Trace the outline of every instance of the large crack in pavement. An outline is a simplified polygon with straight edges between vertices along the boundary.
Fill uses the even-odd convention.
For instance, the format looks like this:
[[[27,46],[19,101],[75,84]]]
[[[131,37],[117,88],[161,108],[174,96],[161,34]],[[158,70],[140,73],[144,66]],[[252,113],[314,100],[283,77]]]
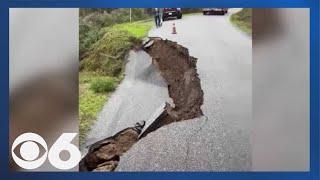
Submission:
[[[147,134],[167,124],[178,121],[192,119],[203,115],[201,108],[203,101],[203,92],[201,88],[200,80],[197,73],[196,64],[197,59],[189,55],[188,49],[174,42],[167,40],[163,40],[159,38],[151,38],[149,42],[147,42],[144,48],[148,54],[152,57],[153,63],[160,71],[161,74],[166,81],[168,85],[169,96],[173,99],[174,107],[167,103],[164,113],[161,116],[156,122],[149,126],[147,130],[141,135],[143,137]]]
[[[90,146],[88,152],[80,162],[79,167],[79,171],[113,171],[117,166],[121,155],[127,151],[140,139],[152,132],[165,125],[175,122],[192,119],[202,116],[203,114],[201,107],[203,103],[203,92],[201,88],[201,84],[197,72],[196,65],[197,59],[189,55],[188,49],[174,42],[167,40],[163,40],[160,38],[151,38],[143,45],[143,49],[152,57],[152,61],[159,71],[167,83],[169,95],[173,101],[173,105],[166,103],[165,107],[158,117],[152,121],[152,123],[145,127],[145,121],[139,122],[133,127],[124,129],[113,136],[106,138],[95,143]]]

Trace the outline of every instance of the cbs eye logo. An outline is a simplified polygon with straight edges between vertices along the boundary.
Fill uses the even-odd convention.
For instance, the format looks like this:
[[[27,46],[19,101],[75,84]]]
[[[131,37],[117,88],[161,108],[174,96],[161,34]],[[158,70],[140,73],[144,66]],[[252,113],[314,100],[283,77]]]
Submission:
[[[70,142],[76,137],[77,133],[63,133],[55,142],[51,147],[49,151],[46,143],[44,139],[40,135],[33,133],[25,133],[18,136],[15,140],[12,145],[11,151],[12,157],[16,164],[22,168],[32,170],[30,169],[35,169],[41,166],[45,161],[48,157],[49,162],[55,167],[59,169],[64,170],[70,169],[78,165],[81,158],[81,154],[78,148]],[[60,158],[60,154],[62,151],[66,151],[70,154],[68,160],[63,160]],[[20,150],[20,154],[21,158],[16,155],[14,151],[16,147],[20,145],[21,143]],[[40,151],[39,145],[42,146],[45,152],[41,157],[39,157]]]

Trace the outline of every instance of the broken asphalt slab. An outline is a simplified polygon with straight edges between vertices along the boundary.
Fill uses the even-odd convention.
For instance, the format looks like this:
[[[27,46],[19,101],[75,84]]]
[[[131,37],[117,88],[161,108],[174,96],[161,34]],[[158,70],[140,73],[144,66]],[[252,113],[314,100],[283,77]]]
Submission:
[[[250,130],[252,123],[251,111],[252,83],[251,71],[252,65],[252,39],[236,29],[229,21],[229,15],[216,17],[210,16],[194,15],[175,21],[178,34],[171,35],[172,21],[165,22],[161,28],[154,29],[150,31],[149,36],[158,37],[174,41],[188,48],[191,55],[198,58],[197,67],[197,72],[201,80],[201,86],[204,92],[204,102],[201,108],[204,114],[208,119],[202,129],[196,135],[192,136],[193,128],[200,126],[203,120],[197,121],[189,120],[170,124],[159,129],[149,134],[138,142],[126,153],[122,157],[115,171],[247,171],[251,170],[251,158]]]
[[[196,71],[196,58],[189,56],[188,50],[175,42],[159,39],[152,39],[152,43],[147,46],[144,46],[147,52],[151,55],[153,64],[160,72],[166,81],[169,92],[169,95],[172,99],[174,104],[173,106],[166,102],[165,104],[160,106],[147,122],[147,125],[144,129],[145,122],[136,124],[135,128],[129,128],[122,130],[114,135],[115,136],[108,137],[89,146],[89,150],[80,163],[80,171],[105,170],[113,171],[116,166],[121,155],[131,148],[131,146],[138,141],[138,137],[141,139],[150,133],[168,124],[184,120],[187,120],[202,116],[201,106],[203,102],[203,92],[200,84],[200,80]],[[167,52],[166,56],[163,52]]]

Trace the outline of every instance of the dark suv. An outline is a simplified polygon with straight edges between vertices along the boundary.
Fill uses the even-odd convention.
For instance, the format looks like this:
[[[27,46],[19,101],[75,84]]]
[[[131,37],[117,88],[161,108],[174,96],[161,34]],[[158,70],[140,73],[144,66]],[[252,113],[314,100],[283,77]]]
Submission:
[[[163,11],[162,20],[164,21],[170,18],[174,18],[181,19],[182,17],[182,13],[181,8],[164,8]]]
[[[204,7],[203,12],[204,15],[217,14],[223,15],[228,13],[228,8],[205,8]]]

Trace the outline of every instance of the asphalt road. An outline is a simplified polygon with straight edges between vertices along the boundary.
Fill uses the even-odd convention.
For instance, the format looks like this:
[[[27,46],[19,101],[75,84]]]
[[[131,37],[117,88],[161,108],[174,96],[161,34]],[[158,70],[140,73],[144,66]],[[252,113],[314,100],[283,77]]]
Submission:
[[[120,164],[116,170],[121,171],[236,171],[251,170],[250,124],[252,113],[251,107],[252,93],[252,78],[251,74],[252,60],[252,42],[251,37],[238,30],[230,23],[229,18],[232,12],[224,16],[208,16],[198,15],[186,16],[179,20],[166,21],[161,28],[151,30],[148,36],[157,36],[174,41],[188,48],[190,54],[198,59],[197,68],[201,81],[201,85],[204,92],[204,103],[202,107],[205,117],[196,120],[186,121],[169,125],[161,128],[141,140],[130,149],[125,155],[121,157]],[[175,23],[177,34],[171,34],[173,23]]]
[[[104,138],[109,137],[126,128],[134,126],[136,122],[149,119],[157,109],[162,106],[164,102],[171,102],[173,101],[169,98],[167,86],[164,80],[160,74],[151,63],[151,57],[146,52],[142,51],[137,52],[131,51],[129,55],[125,70],[125,78],[117,88],[116,90],[108,100],[99,114],[96,122],[88,134],[85,144],[81,147],[82,154],[86,153],[86,146],[90,145]]]
[[[251,54],[252,44],[251,38],[234,27],[229,21],[230,14],[223,16],[211,16],[195,15],[185,16],[180,20],[165,21],[161,28],[151,30],[148,36],[157,36],[175,41],[189,49],[190,55],[198,58],[197,69],[204,94],[204,103],[202,107],[205,116],[197,119],[171,124],[161,128],[142,139],[122,156],[117,171],[226,171],[242,171],[251,169],[251,149],[249,140],[251,115],[251,65],[252,58]],[[101,112],[97,121],[88,136],[87,145],[100,139],[112,135],[122,129],[132,125],[140,120],[149,118],[163,102],[170,101],[165,83],[157,71],[151,64],[150,57],[143,52],[131,52],[126,69],[126,75],[124,80],[106,104]],[[176,26],[177,34],[171,34],[173,22]]]

